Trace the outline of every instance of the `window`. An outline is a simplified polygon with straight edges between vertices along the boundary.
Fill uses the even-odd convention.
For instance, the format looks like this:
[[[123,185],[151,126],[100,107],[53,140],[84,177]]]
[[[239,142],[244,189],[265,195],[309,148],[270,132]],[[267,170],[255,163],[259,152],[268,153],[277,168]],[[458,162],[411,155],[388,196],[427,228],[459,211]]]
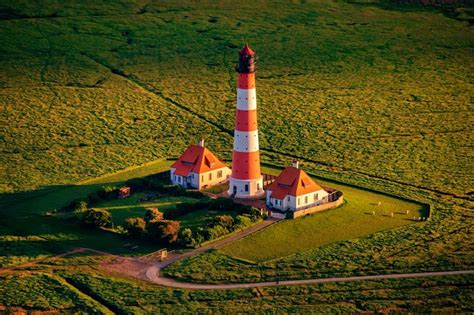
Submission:
[[[309,203],[308,202],[308,196],[305,196],[305,204]]]
[[[176,183],[177,179],[176,175],[174,175],[174,176],[174,180]]]
[[[288,196],[287,199],[288,202],[290,202],[290,196]]]
[[[249,187],[247,183],[245,186],[245,192],[248,192],[249,191]]]
[[[219,170],[217,173],[217,178],[221,178],[222,176],[222,170]]]
[[[201,180],[203,183],[204,181],[204,175],[202,175]]]
[[[212,180],[212,172],[210,172],[209,175],[209,180]]]
[[[298,205],[300,205],[300,198],[296,199],[298,200]]]
[[[257,185],[257,190],[260,190],[260,186],[258,182]]]
[[[316,194],[318,193],[314,194],[314,201],[317,201],[318,199],[318,194]]]

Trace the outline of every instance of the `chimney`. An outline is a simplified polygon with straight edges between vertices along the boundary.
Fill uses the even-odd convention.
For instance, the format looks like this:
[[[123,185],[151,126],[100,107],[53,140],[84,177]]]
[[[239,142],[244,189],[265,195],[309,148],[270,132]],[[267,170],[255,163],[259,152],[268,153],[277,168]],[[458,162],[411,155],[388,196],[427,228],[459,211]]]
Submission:
[[[292,161],[292,165],[293,167],[298,169],[299,168],[299,164],[298,159],[297,161],[296,159]]]
[[[201,139],[198,143],[198,144],[200,147],[204,147],[204,139]]]

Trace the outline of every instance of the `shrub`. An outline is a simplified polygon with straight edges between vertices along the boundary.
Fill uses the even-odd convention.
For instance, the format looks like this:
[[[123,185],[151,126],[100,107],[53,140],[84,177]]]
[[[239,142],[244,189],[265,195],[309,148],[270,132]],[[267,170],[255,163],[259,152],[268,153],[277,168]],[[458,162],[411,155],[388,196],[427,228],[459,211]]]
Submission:
[[[126,229],[128,235],[135,237],[140,237],[144,235],[145,233],[145,229],[146,223],[144,219],[137,217],[135,217],[126,219],[124,224],[124,228]]]
[[[196,241],[193,237],[193,233],[191,229],[189,228],[187,228],[179,232],[179,234],[178,241],[180,245],[188,247],[196,247],[197,245]]]
[[[216,225],[214,226],[209,228],[205,230],[205,235],[207,240],[212,240],[220,237],[229,233],[229,230],[226,228],[220,225]]]
[[[99,209],[88,209],[84,214],[82,218],[82,221],[85,225],[93,227],[106,227],[111,226],[112,221],[112,217],[111,213],[105,210]]]
[[[233,227],[234,223],[234,220],[232,216],[228,215],[219,215],[221,216],[217,216],[213,219],[214,225],[220,225],[229,230]]]
[[[165,218],[171,220],[176,219],[176,218],[190,213],[196,211],[209,208],[209,202],[207,201],[200,201],[196,203],[182,203],[175,206],[175,207],[172,211],[168,211],[165,215]]]
[[[220,197],[211,201],[209,206],[210,210],[226,210],[230,211],[234,209],[236,206],[236,204],[232,199],[223,197]]]
[[[249,217],[245,216],[238,215],[235,219],[235,228],[244,228],[249,226],[252,224],[252,220]]]
[[[88,203],[84,200],[76,200],[74,203],[73,207],[73,211],[78,212],[86,211],[88,208]]]
[[[89,205],[87,201],[83,199],[75,199],[67,205],[63,207],[62,207],[60,211],[65,212],[77,211],[78,212],[87,210]]]
[[[158,210],[158,208],[147,208],[144,217],[144,221],[149,222],[163,219],[163,213]]]
[[[185,191],[184,196],[192,198],[199,199],[203,197],[204,196],[205,196],[202,192],[198,191]]]
[[[176,242],[179,233],[180,225],[178,221],[164,220],[160,220],[158,221],[153,221],[149,222],[146,226],[147,234],[150,239],[155,242],[169,244]]]
[[[97,192],[98,197],[99,197],[102,199],[108,200],[116,198],[118,194],[118,190],[116,187],[112,186],[106,186]]]

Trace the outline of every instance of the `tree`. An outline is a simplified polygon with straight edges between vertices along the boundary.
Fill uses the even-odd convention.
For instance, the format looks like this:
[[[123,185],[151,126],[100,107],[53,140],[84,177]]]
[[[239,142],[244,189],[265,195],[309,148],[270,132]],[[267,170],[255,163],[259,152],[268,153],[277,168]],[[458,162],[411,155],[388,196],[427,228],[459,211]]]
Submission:
[[[185,228],[184,230],[180,231],[178,239],[178,242],[183,246],[194,247],[198,244],[196,244],[196,240],[193,237],[193,233],[191,229],[189,228]]]
[[[147,208],[144,216],[144,220],[147,222],[149,222],[163,219],[163,213],[158,210],[158,208]]]
[[[159,220],[155,221],[151,221],[147,223],[146,228],[148,236],[151,240],[159,243],[163,243],[170,244],[176,242],[179,233],[180,225],[178,221],[164,220]]]
[[[124,228],[126,229],[128,235],[135,237],[139,237],[143,236],[145,232],[145,228],[146,224],[145,220],[139,217],[137,217],[127,218],[124,224]]]
[[[93,227],[106,227],[111,226],[112,222],[112,217],[111,213],[105,210],[101,209],[88,209],[84,214],[82,218],[82,222],[87,225]]]

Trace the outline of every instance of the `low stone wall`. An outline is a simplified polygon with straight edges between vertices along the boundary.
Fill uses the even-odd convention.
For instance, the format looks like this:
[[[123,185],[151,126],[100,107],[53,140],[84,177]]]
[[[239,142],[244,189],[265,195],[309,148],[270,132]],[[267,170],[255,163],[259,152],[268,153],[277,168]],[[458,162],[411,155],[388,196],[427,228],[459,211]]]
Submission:
[[[293,219],[304,215],[322,211],[325,210],[338,207],[344,203],[344,199],[342,195],[341,195],[337,200],[330,202],[317,206],[312,207],[305,209],[299,210],[294,212],[288,211],[287,213],[291,216],[288,218],[293,218]]]

